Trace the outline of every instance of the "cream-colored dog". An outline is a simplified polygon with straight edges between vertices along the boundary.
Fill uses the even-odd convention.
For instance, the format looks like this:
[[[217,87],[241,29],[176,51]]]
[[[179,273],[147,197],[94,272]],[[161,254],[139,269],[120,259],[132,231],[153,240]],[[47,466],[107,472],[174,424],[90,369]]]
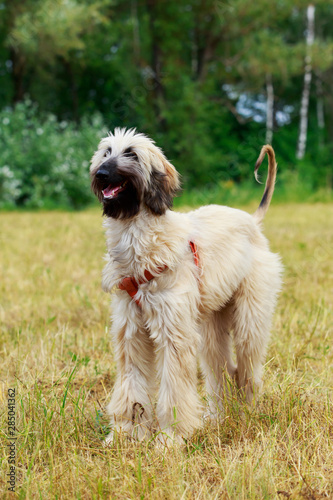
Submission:
[[[278,256],[270,252],[267,240],[261,232],[260,224],[272,198],[276,173],[275,155],[271,146],[263,146],[255,168],[255,175],[267,152],[269,163],[267,182],[261,203],[254,215],[223,206],[210,205],[185,214],[171,211],[172,200],[180,185],[177,171],[151,139],[132,130],[116,129],[114,133],[102,139],[91,163],[92,188],[104,207],[108,260],[103,273],[103,289],[112,293],[112,333],[118,372],[108,411],[111,417],[112,431],[106,442],[111,442],[115,430],[125,432],[140,439],[149,436],[152,429],[156,387],[159,380],[156,415],[161,434],[180,441],[201,424],[201,407],[197,393],[197,357],[198,353],[206,380],[210,414],[214,417],[222,406],[223,392],[227,390],[228,380],[234,379],[250,403],[261,385],[262,371],[276,299],[280,286],[281,264]],[[232,339],[238,366],[234,366]]]

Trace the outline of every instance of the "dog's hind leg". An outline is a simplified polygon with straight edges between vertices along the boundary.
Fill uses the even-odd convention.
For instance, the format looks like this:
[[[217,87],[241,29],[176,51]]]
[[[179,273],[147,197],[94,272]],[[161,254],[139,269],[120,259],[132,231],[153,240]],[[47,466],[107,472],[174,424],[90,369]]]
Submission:
[[[200,358],[202,370],[205,376],[209,411],[209,417],[213,418],[217,418],[219,410],[223,410],[223,398],[230,396],[232,389],[232,380],[234,376],[236,368],[232,360],[232,345],[230,333],[231,323],[231,306],[229,305],[219,311],[212,313],[210,317],[201,325],[202,338],[201,343]]]
[[[237,367],[236,378],[239,388],[243,391],[247,401],[253,402],[261,387],[262,369],[265,359],[267,346],[269,338],[272,317],[276,301],[276,297],[280,287],[280,274],[281,268],[278,257],[270,253],[265,253],[260,261],[254,262],[251,272],[242,282],[234,297],[234,306],[233,320],[234,340],[237,358]]]
[[[115,354],[117,365],[117,375],[111,399],[107,409],[110,416],[112,429],[106,440],[106,444],[113,440],[115,431],[122,432],[140,440],[150,437],[152,417],[152,398],[155,387],[154,346],[147,332],[142,326],[138,320],[137,308],[136,304],[126,304],[126,309],[120,300],[116,300],[114,309],[118,313],[113,315],[111,331],[113,338]]]

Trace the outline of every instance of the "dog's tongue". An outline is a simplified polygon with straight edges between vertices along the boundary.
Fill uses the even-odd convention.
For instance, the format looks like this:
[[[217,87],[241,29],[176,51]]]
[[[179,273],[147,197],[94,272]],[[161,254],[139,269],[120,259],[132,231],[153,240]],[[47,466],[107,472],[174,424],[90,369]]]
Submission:
[[[105,198],[111,198],[115,196],[121,188],[123,186],[120,184],[116,186],[112,186],[110,185],[102,191]]]

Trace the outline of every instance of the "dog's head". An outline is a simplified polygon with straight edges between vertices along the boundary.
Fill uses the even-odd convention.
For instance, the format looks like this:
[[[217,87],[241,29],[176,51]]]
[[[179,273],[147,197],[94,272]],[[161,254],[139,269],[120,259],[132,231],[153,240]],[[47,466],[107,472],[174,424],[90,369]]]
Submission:
[[[103,205],[103,211],[106,216],[117,218],[130,218],[137,214],[142,206],[146,206],[151,212],[157,215],[161,215],[172,206],[173,198],[179,188],[179,179],[177,171],[151,139],[140,133],[136,133],[135,129],[128,130],[116,128],[114,132],[101,140],[98,149],[92,157],[91,168],[92,189]]]

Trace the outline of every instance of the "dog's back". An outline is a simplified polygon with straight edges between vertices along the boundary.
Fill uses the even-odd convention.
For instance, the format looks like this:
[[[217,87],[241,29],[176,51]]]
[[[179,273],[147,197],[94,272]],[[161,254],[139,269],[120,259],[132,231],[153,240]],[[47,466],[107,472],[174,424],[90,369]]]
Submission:
[[[255,217],[243,211],[224,206],[211,205],[200,208],[188,214],[192,227],[195,228],[193,238],[197,245],[203,273],[201,280],[202,298],[204,309],[217,310],[227,304],[234,295],[243,280],[250,275],[253,267],[260,262],[262,272],[268,277],[276,272],[279,267],[279,257],[270,252],[268,242],[262,233]],[[210,298],[206,305],[205,300],[206,296]]]

